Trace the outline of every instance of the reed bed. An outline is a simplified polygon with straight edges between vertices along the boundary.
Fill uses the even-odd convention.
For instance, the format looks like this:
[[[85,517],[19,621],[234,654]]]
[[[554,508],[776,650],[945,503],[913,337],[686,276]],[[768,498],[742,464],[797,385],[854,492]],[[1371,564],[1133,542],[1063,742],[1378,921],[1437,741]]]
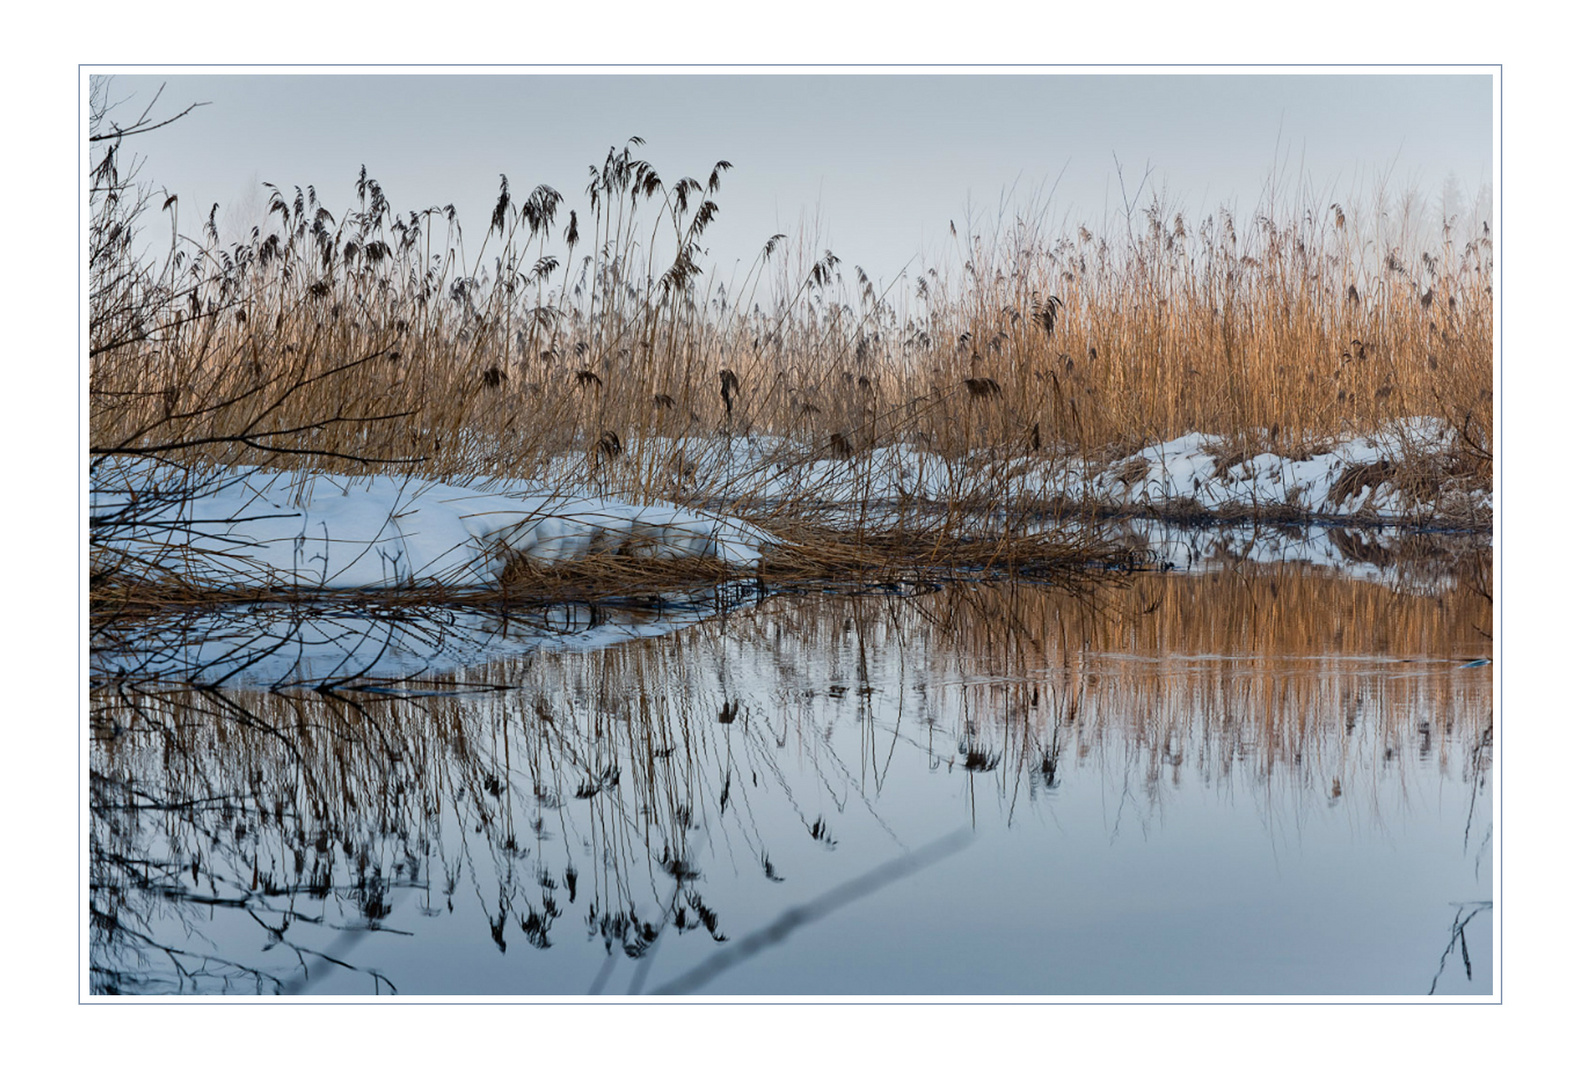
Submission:
[[[138,185],[110,137],[93,171],[90,239],[90,444],[94,462],[116,456],[355,473],[392,472],[461,483],[502,478],[729,508],[760,519],[769,477],[822,458],[857,460],[882,447],[909,446],[941,457],[957,475],[940,518],[961,538],[958,510],[1001,503],[993,464],[1020,459],[1114,461],[1145,445],[1198,430],[1220,436],[1223,463],[1268,451],[1296,457],[1419,414],[1444,418],[1452,436],[1389,467],[1424,493],[1448,479],[1486,487],[1492,476],[1492,238],[1483,222],[1424,222],[1418,211],[1298,204],[1240,217],[1228,209],[1191,222],[1156,198],[1113,230],[1052,232],[1043,216],[1002,222],[993,236],[956,234],[954,259],[883,286],[833,255],[773,235],[738,282],[712,281],[698,263],[731,165],[721,160],[698,178],[663,178],[634,139],[594,167],[578,207],[544,184],[523,193],[506,179],[481,237],[464,230],[452,206],[400,211],[364,169],[349,209],[323,206],[313,187],[268,187],[268,214],[239,242],[221,241],[215,206],[192,232],[178,199]],[[754,499],[748,475],[723,494],[695,481],[694,448],[744,438],[772,447]],[[770,515],[807,532],[827,523],[815,506],[777,501]],[[845,541],[887,508],[859,507]]]

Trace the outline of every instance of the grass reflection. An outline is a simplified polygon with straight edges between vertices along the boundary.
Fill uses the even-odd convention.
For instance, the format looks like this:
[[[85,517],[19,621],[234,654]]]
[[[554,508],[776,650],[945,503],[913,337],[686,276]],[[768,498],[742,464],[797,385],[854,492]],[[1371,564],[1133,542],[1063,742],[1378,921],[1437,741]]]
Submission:
[[[425,679],[418,685],[259,692],[101,681],[92,688],[89,958],[94,992],[315,992],[329,975],[352,992],[424,992],[387,970],[401,935],[422,935],[429,919],[459,920],[473,946],[501,955],[594,945],[584,979],[549,992],[576,993],[606,984],[611,963],[648,960],[665,940],[754,943],[814,881],[814,852],[830,853],[845,882],[937,835],[890,786],[938,783],[965,794],[966,818],[948,827],[1010,828],[1023,809],[1086,777],[1120,796],[1110,827],[1153,818],[1173,789],[1194,783],[1247,792],[1263,814],[1343,813],[1376,827],[1405,810],[1406,792],[1441,777],[1486,792],[1492,745],[1489,671],[1462,665],[1489,652],[1490,600],[1466,583],[1403,592],[1299,567],[1204,575],[1140,575],[1133,587],[1077,597],[1041,587],[965,583],[916,596],[885,592],[778,595],[677,631],[596,651],[528,653]],[[1462,842],[1486,844],[1487,797],[1473,804]],[[871,863],[872,835],[887,847]]]

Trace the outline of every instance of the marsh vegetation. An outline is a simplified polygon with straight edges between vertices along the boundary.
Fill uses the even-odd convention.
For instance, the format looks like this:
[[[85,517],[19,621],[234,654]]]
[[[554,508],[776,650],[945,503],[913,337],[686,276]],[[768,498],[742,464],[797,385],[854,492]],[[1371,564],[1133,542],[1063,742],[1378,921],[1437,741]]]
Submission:
[[[886,562],[878,544],[945,562],[949,545],[982,532],[962,515],[986,507],[1004,515],[990,527],[998,556],[1023,543],[1044,547],[1046,522],[1087,510],[1070,470],[1121,461],[1147,445],[1205,432],[1220,475],[1267,452],[1297,462],[1357,434],[1399,431],[1395,452],[1341,479],[1348,492],[1389,483],[1425,514],[1447,492],[1488,489],[1492,468],[1492,238],[1484,221],[1432,220],[1418,204],[1379,197],[1371,208],[1318,203],[1306,189],[1191,221],[1140,183],[1112,227],[1055,229],[1033,214],[953,230],[953,251],[884,285],[804,237],[771,236],[738,280],[720,281],[702,271],[706,233],[720,212],[731,165],[721,160],[693,177],[660,173],[638,140],[611,150],[573,199],[544,184],[525,190],[504,178],[486,227],[465,229],[452,206],[401,210],[363,169],[352,207],[325,207],[313,187],[267,186],[267,216],[239,240],[221,240],[217,219],[139,181],[122,130],[98,113],[89,244],[91,447],[94,474],[128,459],[289,470],[305,490],[315,472],[403,475],[453,483],[516,483],[724,509],[770,528],[789,552],[812,564],[834,530],[865,565]],[[873,464],[928,471],[918,516],[871,476]],[[827,463],[836,468],[841,514],[826,514]],[[814,462],[824,466],[812,488],[785,482]],[[1439,420],[1424,438],[1403,425],[1419,415]],[[748,444],[747,465],[717,467]]]
[[[952,251],[885,284],[802,236],[771,235],[739,277],[717,281],[701,264],[731,176],[727,160],[676,179],[634,139],[591,168],[583,192],[501,183],[490,219],[464,228],[453,206],[404,209],[363,169],[350,207],[325,207],[312,186],[268,185],[265,218],[240,237],[141,178],[130,150],[159,114],[121,125],[95,84],[88,234],[90,571],[89,982],[94,993],[1424,993],[1486,993],[1492,852],[1492,652],[1493,240],[1481,220],[1435,220],[1407,199],[1363,206],[1270,188],[1256,210],[1187,217],[1141,180],[1105,227],[1057,226],[1038,211],[952,229]],[[340,509],[387,488],[370,532],[329,535]],[[400,568],[337,578],[327,569],[345,546]],[[438,546],[443,573],[410,573],[421,543]]]

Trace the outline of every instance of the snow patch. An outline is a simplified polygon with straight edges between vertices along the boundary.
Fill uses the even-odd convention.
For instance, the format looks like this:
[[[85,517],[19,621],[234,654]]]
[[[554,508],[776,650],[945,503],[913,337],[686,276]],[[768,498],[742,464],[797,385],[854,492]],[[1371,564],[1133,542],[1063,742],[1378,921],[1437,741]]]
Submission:
[[[1225,516],[1262,512],[1319,518],[1361,517],[1389,521],[1428,519],[1442,510],[1487,521],[1492,515],[1492,492],[1463,485],[1441,491],[1437,505],[1423,505],[1416,495],[1389,481],[1390,466],[1421,450],[1441,453],[1449,448],[1453,432],[1439,419],[1424,417],[1399,421],[1383,432],[1337,441],[1324,452],[1299,459],[1268,453],[1234,461],[1223,437],[1195,431],[1109,463],[1034,454],[951,459],[908,443],[880,445],[849,456],[831,454],[828,446],[804,446],[776,436],[724,436],[650,440],[632,449],[631,458],[658,465],[653,475],[687,497],[761,505],[792,503],[823,507],[875,506],[905,502],[993,501],[998,505],[1063,499],[1122,512],[1161,513],[1179,508]],[[567,458],[554,463],[554,475],[574,476],[578,462]]]
[[[515,558],[546,567],[596,554],[625,554],[656,560],[708,557],[739,568],[756,565],[771,536],[738,519],[690,511],[668,503],[641,504],[577,492],[507,489],[507,482],[494,481],[488,490],[389,476],[359,477],[221,468],[197,475],[169,466],[137,462],[101,462],[93,477],[90,502],[94,533],[112,549],[198,582],[215,586],[363,589],[425,584],[465,587],[492,585]]]

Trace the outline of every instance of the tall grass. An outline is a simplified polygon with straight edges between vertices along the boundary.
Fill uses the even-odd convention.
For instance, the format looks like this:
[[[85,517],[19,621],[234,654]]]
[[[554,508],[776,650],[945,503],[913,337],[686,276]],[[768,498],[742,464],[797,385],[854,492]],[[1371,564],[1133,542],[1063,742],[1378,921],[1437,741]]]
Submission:
[[[1456,435],[1443,460],[1449,472],[1486,485],[1492,468],[1492,238],[1483,222],[1424,222],[1414,208],[1295,205],[1240,218],[1228,209],[1191,221],[1157,197],[1111,229],[1053,232],[1041,217],[1005,221],[994,235],[957,235],[954,260],[884,288],[834,255],[772,236],[736,285],[710,280],[698,264],[730,164],[721,160],[698,179],[662,177],[633,140],[596,167],[577,207],[547,185],[523,193],[506,179],[481,237],[463,230],[453,206],[399,211],[364,169],[348,210],[325,207],[313,188],[268,187],[268,215],[241,242],[221,242],[215,206],[192,232],[178,200],[134,191],[112,143],[96,169],[91,237],[91,444],[95,457],[128,454],[358,471],[398,470],[448,480],[546,476],[549,462],[605,489],[693,498],[685,441],[722,435],[781,437],[781,461],[857,457],[873,448],[905,443],[940,455],[969,475],[980,463],[1026,456],[1113,459],[1145,444],[1198,430],[1221,436],[1233,452],[1300,454],[1415,414],[1444,417]]]

